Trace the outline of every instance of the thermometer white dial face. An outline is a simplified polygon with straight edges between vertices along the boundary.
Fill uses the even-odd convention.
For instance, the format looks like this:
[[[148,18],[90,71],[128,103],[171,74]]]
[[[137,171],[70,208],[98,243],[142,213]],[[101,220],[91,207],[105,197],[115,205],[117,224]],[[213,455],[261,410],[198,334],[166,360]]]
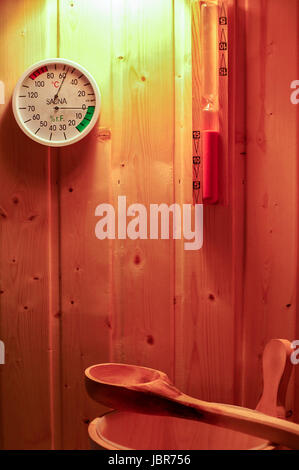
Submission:
[[[13,111],[17,122],[26,135],[39,143],[50,146],[62,146],[71,144],[80,140],[89,133],[97,121],[100,110],[100,94],[96,83],[92,76],[81,66],[71,61],[63,59],[49,59],[35,64],[26,71],[17,83],[13,97]]]

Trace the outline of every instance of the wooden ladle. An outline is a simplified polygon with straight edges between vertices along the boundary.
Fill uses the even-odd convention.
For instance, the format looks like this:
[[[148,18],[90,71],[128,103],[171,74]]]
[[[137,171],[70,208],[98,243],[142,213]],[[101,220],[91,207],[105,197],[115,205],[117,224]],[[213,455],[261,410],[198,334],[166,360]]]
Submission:
[[[193,398],[183,393],[173,385],[165,373],[149,368],[125,364],[108,363],[91,366],[85,372],[87,390],[91,398],[113,409],[157,415],[166,415],[196,420],[256,436],[292,449],[299,449],[299,425],[253,410],[237,406],[208,402]],[[271,347],[275,353],[278,345],[274,343],[267,351],[267,357],[271,356]]]

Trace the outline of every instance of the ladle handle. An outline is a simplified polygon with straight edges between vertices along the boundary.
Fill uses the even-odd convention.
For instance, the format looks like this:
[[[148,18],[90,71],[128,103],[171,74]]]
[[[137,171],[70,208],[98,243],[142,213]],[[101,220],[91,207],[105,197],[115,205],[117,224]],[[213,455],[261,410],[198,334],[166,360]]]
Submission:
[[[223,404],[206,402],[189,397],[183,396],[176,400],[188,406],[198,410],[198,416],[195,415],[188,419],[196,419],[200,421],[258,437],[265,440],[270,441],[275,444],[280,444],[289,448],[299,450],[299,425],[280,418],[274,417],[255,410],[249,409],[243,407]]]

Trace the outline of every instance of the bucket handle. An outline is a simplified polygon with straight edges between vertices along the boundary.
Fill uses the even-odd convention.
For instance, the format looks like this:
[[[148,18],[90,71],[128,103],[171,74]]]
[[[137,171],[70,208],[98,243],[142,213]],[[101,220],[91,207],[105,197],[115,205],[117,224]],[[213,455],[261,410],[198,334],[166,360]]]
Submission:
[[[290,341],[283,339],[272,339],[267,344],[264,350],[262,363],[263,367],[263,390],[262,395],[257,405],[256,410],[272,416],[284,419],[286,418],[286,412],[285,407],[286,395],[290,377],[292,370],[292,364],[290,358],[290,356],[293,351]]]

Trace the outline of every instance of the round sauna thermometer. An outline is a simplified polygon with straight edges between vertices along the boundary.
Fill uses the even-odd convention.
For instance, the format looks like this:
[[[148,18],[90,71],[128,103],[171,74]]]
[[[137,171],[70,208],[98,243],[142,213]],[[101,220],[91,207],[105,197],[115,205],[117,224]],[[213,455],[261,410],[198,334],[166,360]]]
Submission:
[[[16,121],[25,134],[35,141],[48,146],[64,146],[77,142],[87,135],[93,128],[98,118],[100,110],[100,92],[94,79],[87,70],[74,62],[64,59],[56,58],[44,60],[33,65],[25,71],[16,85],[13,96],[13,110]]]

